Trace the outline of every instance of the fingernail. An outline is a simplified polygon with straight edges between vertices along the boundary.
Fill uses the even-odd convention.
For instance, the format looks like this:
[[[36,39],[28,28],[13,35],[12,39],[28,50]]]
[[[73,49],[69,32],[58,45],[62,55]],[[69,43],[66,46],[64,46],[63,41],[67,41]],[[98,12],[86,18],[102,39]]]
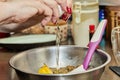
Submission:
[[[41,23],[40,25],[43,27],[45,26]]]
[[[58,22],[56,21],[58,20],[54,19],[51,21],[55,24]]]
[[[56,24],[57,24],[57,20],[54,20],[53,23]]]
[[[63,16],[62,14],[61,19],[65,20],[66,22],[67,18],[67,13],[63,13]]]
[[[72,14],[72,9],[67,6],[66,8],[67,12],[67,13]]]

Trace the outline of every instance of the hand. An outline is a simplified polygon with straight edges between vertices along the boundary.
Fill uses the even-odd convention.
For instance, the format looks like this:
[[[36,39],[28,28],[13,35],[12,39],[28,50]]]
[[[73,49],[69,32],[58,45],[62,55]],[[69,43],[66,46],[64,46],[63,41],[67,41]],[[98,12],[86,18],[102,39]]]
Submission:
[[[45,24],[46,24],[44,20],[45,17],[46,21],[46,22],[50,20],[52,16],[52,9],[51,9],[47,6],[40,0],[30,0],[28,1],[24,0],[26,1],[22,0],[23,1],[19,0],[20,1],[14,1],[6,2],[3,4],[1,4],[6,6],[0,7],[4,9],[5,10],[1,13],[0,14],[2,17],[0,18],[1,24],[0,22],[1,26],[0,29],[2,29],[4,31],[11,31],[23,29],[27,27],[35,24],[39,22],[42,22],[40,23],[44,25]]]
[[[68,9],[66,8],[72,9],[72,0],[55,0],[61,7],[64,11],[68,12]]]
[[[56,22],[57,18],[59,18],[61,15],[60,11],[58,11],[58,4],[62,9],[62,10],[66,12],[71,14],[72,12],[71,8],[72,10],[72,0],[42,0],[45,4],[51,8],[53,12],[52,21],[55,22]]]
[[[0,16],[3,16],[0,18],[0,22],[1,28],[0,26],[0,31],[8,32],[20,30],[25,28],[36,24],[40,22],[41,22],[42,25],[47,25],[45,24],[51,20],[54,22],[56,21],[59,16],[59,12],[57,7],[59,3],[59,5],[61,5],[63,10],[66,11],[65,6],[66,6],[65,3],[62,2],[58,0],[59,1],[53,0],[49,1],[45,0],[28,0],[30,1],[22,0],[10,0],[9,2],[5,2],[3,5],[2,3],[3,7],[0,7],[0,10],[4,10],[3,9],[5,10],[1,12],[3,13],[0,13]],[[65,1],[67,0],[63,0]]]

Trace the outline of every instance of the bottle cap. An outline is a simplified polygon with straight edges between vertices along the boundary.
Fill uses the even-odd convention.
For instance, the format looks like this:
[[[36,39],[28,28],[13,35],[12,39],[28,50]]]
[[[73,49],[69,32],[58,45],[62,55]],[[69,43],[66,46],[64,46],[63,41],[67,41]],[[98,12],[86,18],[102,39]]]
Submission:
[[[91,31],[95,30],[95,26],[96,25],[92,24],[90,25],[89,26],[89,30]]]

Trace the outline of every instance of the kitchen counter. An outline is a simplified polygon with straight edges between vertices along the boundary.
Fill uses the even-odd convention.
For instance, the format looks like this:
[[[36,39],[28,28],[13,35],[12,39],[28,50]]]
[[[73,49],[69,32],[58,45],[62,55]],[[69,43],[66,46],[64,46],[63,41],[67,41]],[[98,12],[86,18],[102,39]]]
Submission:
[[[18,52],[9,51],[3,48],[1,48],[0,51],[0,80],[18,80],[16,76],[10,67],[8,63],[9,59],[14,55],[18,53]],[[104,71],[102,76],[100,80],[120,80],[120,77],[118,76],[109,69],[109,66],[116,66],[117,65],[115,59],[114,59],[112,51],[111,46],[110,44],[107,44],[105,50],[107,53],[111,55],[112,59],[110,63],[105,67],[105,71]]]

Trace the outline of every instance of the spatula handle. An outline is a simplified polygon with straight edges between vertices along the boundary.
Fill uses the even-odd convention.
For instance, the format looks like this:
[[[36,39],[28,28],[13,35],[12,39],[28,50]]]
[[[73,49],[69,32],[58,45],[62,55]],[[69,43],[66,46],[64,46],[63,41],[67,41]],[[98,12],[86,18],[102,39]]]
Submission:
[[[104,32],[107,22],[107,20],[105,19],[101,21],[98,26],[97,29],[93,35],[93,36],[89,44],[89,48],[85,57],[84,61],[83,62],[83,66],[85,70],[88,68],[90,62],[94,52],[96,48],[100,42],[102,38]]]

